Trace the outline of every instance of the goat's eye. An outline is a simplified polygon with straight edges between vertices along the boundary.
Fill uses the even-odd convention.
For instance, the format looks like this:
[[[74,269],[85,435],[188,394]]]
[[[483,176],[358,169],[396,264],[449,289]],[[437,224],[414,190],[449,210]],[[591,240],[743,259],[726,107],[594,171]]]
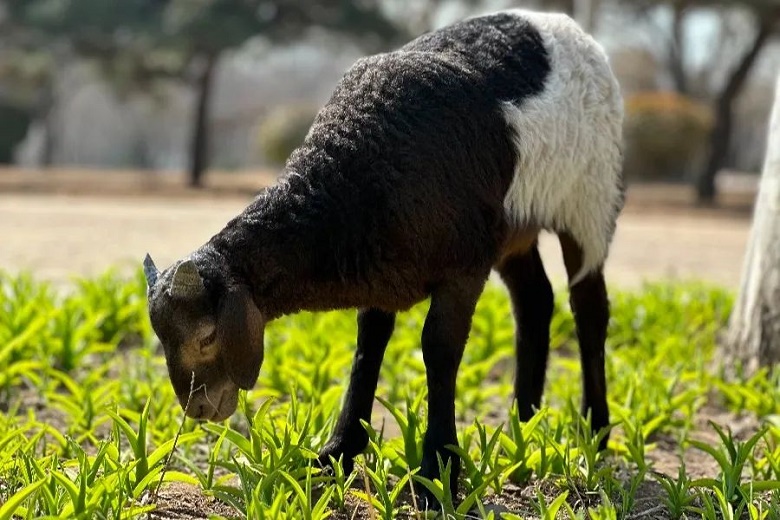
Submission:
[[[216,337],[216,329],[214,329],[209,335],[204,338],[200,340],[200,347],[203,348],[211,344],[215,341]]]

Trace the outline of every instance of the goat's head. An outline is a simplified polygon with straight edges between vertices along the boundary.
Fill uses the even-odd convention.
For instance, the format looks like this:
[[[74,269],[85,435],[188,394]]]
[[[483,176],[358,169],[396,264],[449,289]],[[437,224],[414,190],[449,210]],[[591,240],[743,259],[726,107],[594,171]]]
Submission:
[[[256,382],[263,358],[263,345],[264,319],[254,302],[247,287],[242,285],[232,285],[213,270],[200,269],[193,258],[182,260],[160,273],[148,254],[143,264],[148,287],[148,305],[151,324],[163,346],[170,378],[180,403],[189,417],[215,421],[224,420],[236,410],[239,389],[251,389]]]

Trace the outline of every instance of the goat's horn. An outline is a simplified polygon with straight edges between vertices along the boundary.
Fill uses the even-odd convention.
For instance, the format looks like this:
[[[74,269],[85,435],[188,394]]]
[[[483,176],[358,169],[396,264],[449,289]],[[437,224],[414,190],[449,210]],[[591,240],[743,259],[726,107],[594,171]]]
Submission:
[[[194,262],[190,258],[179,264],[174,272],[170,288],[170,292],[173,297],[180,298],[190,298],[200,295],[205,288],[201,277]]]
[[[151,288],[155,284],[157,280],[159,275],[159,271],[156,267],[150,255],[147,253],[143,262],[143,268],[148,287]]]

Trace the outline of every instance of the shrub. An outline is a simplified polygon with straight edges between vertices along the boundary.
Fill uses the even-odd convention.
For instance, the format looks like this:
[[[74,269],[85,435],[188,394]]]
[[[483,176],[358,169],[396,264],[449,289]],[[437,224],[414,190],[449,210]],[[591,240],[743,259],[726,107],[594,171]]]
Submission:
[[[646,92],[633,95],[626,100],[625,137],[626,141],[625,171],[627,179],[658,180],[678,180],[689,178],[704,150],[713,122],[709,108],[682,95],[670,92]]]
[[[261,124],[258,130],[257,143],[265,159],[274,164],[279,166],[283,165],[293,150],[301,144],[307,133],[316,115],[316,109],[309,105],[296,105],[279,106],[269,114]]]

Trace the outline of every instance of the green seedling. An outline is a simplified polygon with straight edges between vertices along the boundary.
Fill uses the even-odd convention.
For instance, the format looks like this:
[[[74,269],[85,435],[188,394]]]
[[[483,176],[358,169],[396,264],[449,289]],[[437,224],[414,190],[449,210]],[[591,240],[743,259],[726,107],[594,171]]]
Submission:
[[[502,488],[501,475],[507,468],[498,461],[498,447],[502,428],[497,428],[489,437],[485,426],[475,420],[473,428],[478,432],[479,461],[475,462],[470,453],[461,446],[451,446],[451,450],[461,458],[463,468],[466,476],[467,492],[472,492],[478,489],[482,489],[484,485],[491,486],[496,493],[500,493]],[[462,444],[468,446],[471,442],[465,442]]]
[[[441,456],[437,452],[437,462],[439,469],[440,478],[431,480],[420,475],[412,475],[413,481],[425,487],[438,502],[441,507],[441,511],[444,516],[448,518],[457,518],[457,514],[462,516],[470,509],[470,505],[456,510],[454,503],[456,498],[452,496],[450,481],[452,460],[448,458],[446,464],[443,463]]]
[[[290,474],[282,472],[281,475],[289,484],[294,491],[294,495],[301,514],[300,518],[307,520],[320,520],[328,517],[329,513],[327,509],[334,491],[334,488],[329,488],[323,492],[317,500],[313,500],[312,489],[312,483],[313,481],[311,472],[307,472],[303,488],[297,480],[293,478]]]
[[[690,478],[686,475],[685,462],[681,460],[677,480],[662,474],[655,474],[656,480],[661,484],[665,491],[664,503],[672,520],[681,519],[690,508],[694,499],[692,492],[692,484]]]
[[[398,408],[394,406],[389,402],[381,397],[377,396],[377,400],[391,413],[397,423],[402,435],[404,449],[403,456],[409,468],[414,468],[419,466],[422,460],[422,440],[423,426],[420,419],[421,415],[420,411],[421,405],[425,395],[421,393],[413,400],[409,397],[406,398],[406,413],[404,413]],[[403,468],[398,476],[402,476],[407,472]]]
[[[768,508],[765,508],[765,504],[762,500],[757,507],[754,503],[747,503],[748,513],[750,520],[764,520],[768,518],[770,511]]]
[[[65,302],[54,314],[53,319],[51,340],[45,348],[52,359],[54,367],[68,373],[85,363],[88,358],[112,352],[114,348],[113,344],[97,341],[100,336],[99,327],[102,319],[102,315],[89,315],[82,306],[82,302],[71,299]]]
[[[129,284],[112,270],[110,270],[94,279],[80,279],[76,280],[80,295],[78,299],[79,306],[91,310],[89,320],[95,323],[99,342],[111,344],[118,344],[125,338],[132,335],[139,335],[144,341],[151,336],[151,332],[146,315],[145,280],[137,275]]]
[[[29,484],[24,487],[20,490],[14,493],[4,504],[0,506],[0,520],[10,520],[16,515],[21,513],[26,515],[26,512],[22,505],[37,492],[40,488],[46,484],[46,480],[41,479]]]
[[[164,470],[163,462],[173,448],[175,440],[180,444],[186,444],[198,440],[202,435],[199,431],[182,435],[177,439],[171,439],[150,452],[147,439],[149,404],[147,404],[138,418],[138,431],[136,432],[130,424],[115,411],[107,409],[106,413],[113,419],[117,453],[121,453],[120,445],[122,434],[130,446],[134,459],[131,465],[134,470],[133,477],[129,482],[130,486],[129,490],[132,497],[136,498],[156,484],[156,480]],[[166,472],[167,480],[175,480],[195,484],[197,480],[179,472],[170,471]]]
[[[264,430],[265,419],[274,400],[268,399],[258,408],[250,422],[249,435],[248,439],[240,432],[227,425],[220,425],[208,423],[203,425],[203,429],[220,437],[223,437],[234,446],[245,459],[251,464],[263,465],[263,451],[265,443],[263,434]]]
[[[734,509],[741,510],[749,500],[748,490],[763,491],[780,489],[780,481],[752,481],[747,484],[743,484],[742,475],[748,460],[752,455],[756,444],[763,438],[767,431],[767,427],[762,428],[747,440],[743,442],[734,438],[730,430],[726,432],[720,427],[710,421],[710,425],[717,433],[721,440],[721,446],[712,446],[704,442],[693,439],[688,441],[690,445],[710,455],[719,465],[721,472],[717,479],[698,479],[692,484],[697,486],[706,487],[713,491],[717,491],[719,503],[722,496]]]
[[[601,466],[602,452],[598,449],[608,431],[604,429],[594,434],[591,428],[590,415],[583,417],[577,410],[573,402],[569,401],[569,417],[573,419],[573,437],[577,440],[578,456],[569,458],[570,462],[582,478],[588,491],[594,491],[603,476],[612,472],[608,466]]]
[[[509,434],[500,433],[500,443],[509,462],[508,466],[514,468],[509,476],[510,480],[516,483],[525,483],[532,476],[535,459],[541,460],[544,455],[544,451],[532,451],[532,442],[535,437],[537,429],[547,413],[546,409],[539,410],[527,423],[522,423],[519,418],[515,401],[509,413]]]
[[[357,476],[357,473],[353,471],[350,475],[345,475],[342,464],[343,456],[336,460],[331,455],[330,459],[333,475],[333,480],[334,484],[333,491],[333,500],[337,509],[341,511],[345,511],[346,505],[347,493]]]
[[[533,504],[541,520],[554,520],[558,517],[558,513],[563,507],[570,492],[565,491],[560,494],[549,503],[547,503],[545,496],[539,491],[537,491],[537,497]]]
[[[621,486],[617,487],[621,502],[619,510],[620,514],[620,518],[628,518],[633,509],[636,504],[636,495],[639,487],[644,481],[647,474],[646,470],[639,469],[631,474],[627,487]],[[604,476],[604,478],[610,478],[612,477]]]
[[[398,498],[412,475],[408,473],[400,478],[392,487],[392,489],[388,489],[390,474],[387,472],[381,447],[371,440],[369,442],[369,448],[377,458],[377,462],[374,470],[364,463],[362,469],[365,474],[373,485],[374,493],[370,493],[370,490],[362,491],[353,490],[352,493],[375,509],[383,520],[391,520],[396,518],[397,510],[396,506]]]
[[[589,520],[618,520],[618,516],[617,511],[607,494],[603,491],[599,491],[601,503],[594,507],[589,507],[587,510]]]
[[[207,492],[212,490],[217,483],[215,472],[219,464],[220,459],[224,457],[228,451],[222,448],[227,430],[218,436],[209,453],[208,462],[204,471],[201,465],[190,459],[181,455],[177,455],[177,459],[180,463],[188,468],[197,478],[201,489]]]
[[[68,393],[62,392],[59,388],[46,394],[52,405],[61,411],[72,419],[70,427],[71,433],[75,435],[80,430],[89,435],[101,424],[106,422],[110,419],[100,412],[109,405],[115,395],[117,385],[116,381],[106,381],[105,374],[106,367],[102,367],[92,372],[81,381],[77,382],[67,374],[58,370],[50,369],[48,373],[50,379],[60,384]]]

